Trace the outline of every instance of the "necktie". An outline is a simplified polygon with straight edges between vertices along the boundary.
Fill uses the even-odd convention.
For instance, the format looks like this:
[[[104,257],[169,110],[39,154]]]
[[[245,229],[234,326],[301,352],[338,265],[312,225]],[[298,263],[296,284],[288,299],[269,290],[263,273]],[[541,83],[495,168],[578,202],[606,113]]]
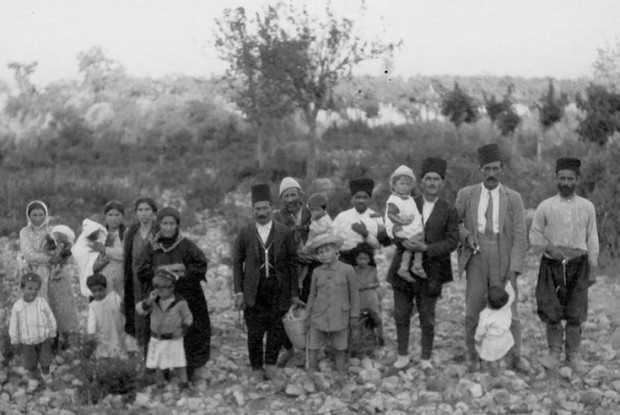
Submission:
[[[485,233],[487,234],[491,234],[494,232],[493,229],[493,199],[492,194],[489,190],[488,195],[488,203],[487,208],[485,214],[486,223],[485,226]]]

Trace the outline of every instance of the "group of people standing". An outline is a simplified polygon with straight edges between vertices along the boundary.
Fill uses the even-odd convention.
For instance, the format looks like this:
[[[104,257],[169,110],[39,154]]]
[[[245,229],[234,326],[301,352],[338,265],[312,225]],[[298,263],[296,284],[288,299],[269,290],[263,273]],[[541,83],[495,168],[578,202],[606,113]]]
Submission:
[[[393,288],[397,351],[393,369],[400,370],[410,366],[410,321],[417,308],[421,331],[421,370],[433,370],[432,354],[435,330],[435,308],[444,284],[453,280],[450,254],[458,248],[459,272],[466,274],[465,317],[465,342],[468,371],[479,371],[482,363],[492,374],[496,374],[504,357],[508,368],[524,373],[531,372],[531,364],[521,354],[522,335],[518,304],[519,292],[516,278],[524,272],[528,241],[523,203],[520,194],[499,182],[505,166],[497,144],[489,144],[478,149],[482,182],[460,189],[454,204],[440,196],[446,180],[447,162],[440,158],[425,158],[420,173],[420,196],[410,196],[417,179],[411,168],[400,165],[390,177],[391,196],[387,203],[384,216],[370,209],[375,181],[367,178],[351,180],[349,184],[352,208],[341,212],[329,226],[324,226],[327,200],[324,195],[312,195],[304,205],[300,183],[289,177],[282,181],[279,192],[282,208],[275,212],[268,183],[252,186],[253,220],[240,231],[234,243],[233,264],[235,303],[238,309],[243,309],[248,330],[248,348],[253,378],[258,381],[280,377],[277,367],[285,365],[295,354],[283,328],[282,317],[292,305],[305,304],[307,309],[307,367],[312,375],[317,369],[317,351],[327,345],[331,346],[337,371],[342,377],[345,372],[345,353],[364,309],[377,320],[378,334],[384,344],[378,296],[369,294],[378,289],[374,250],[392,243],[397,247],[386,279]],[[557,195],[545,201],[537,208],[529,235],[530,243],[542,256],[536,292],[539,317],[547,326],[549,353],[539,359],[548,370],[559,366],[564,332],[566,360],[576,374],[586,370],[579,353],[580,328],[587,315],[587,290],[594,280],[599,248],[594,207],[590,202],[574,193],[580,177],[580,160],[573,158],[560,158],[556,164]],[[375,271],[374,278],[368,278],[368,267]]]
[[[65,225],[50,226],[47,206],[41,201],[33,201],[25,208],[28,224],[20,231],[21,273],[22,298],[13,306],[9,330],[11,342],[22,355],[23,364],[30,374],[29,389],[36,389],[41,380],[49,381],[49,369],[54,352],[71,346],[77,341],[79,326],[77,305],[67,267],[68,258],[73,257],[78,268],[81,294],[87,297],[89,302],[87,333],[93,358],[123,358],[130,354],[144,353],[147,368],[156,369],[159,376],[167,369],[184,369],[178,373],[182,386],[210,359],[211,327],[207,304],[201,284],[206,278],[207,262],[205,254],[191,241],[180,234],[180,212],[168,206],[160,210],[152,198],[139,198],[134,205],[137,222],[126,229],[123,223],[125,212],[121,203],[110,202],[104,206],[103,213],[84,220],[79,238]],[[163,377],[157,376],[158,383],[163,382]]]
[[[417,179],[411,167],[399,166],[389,178],[392,195],[387,201],[384,215],[370,208],[375,182],[367,177],[349,181],[352,207],[330,220],[325,194],[312,194],[304,204],[301,185],[290,176],[282,180],[279,188],[280,210],[274,210],[270,184],[255,184],[251,189],[253,220],[240,230],[233,244],[234,305],[244,312],[249,359],[254,381],[279,378],[279,369],[298,356],[284,329],[282,318],[292,305],[307,307],[307,355],[301,357],[312,375],[318,368],[319,349],[330,344],[340,382],[346,374],[346,352],[363,312],[373,321],[381,347],[385,344],[380,309],[381,293],[374,255],[376,249],[393,244],[397,247],[386,279],[393,289],[397,355],[392,368],[398,371],[410,365],[410,321],[417,308],[421,331],[421,370],[433,370],[432,354],[435,331],[435,309],[444,284],[453,280],[450,254],[458,248],[459,271],[466,273],[465,335],[468,369],[478,371],[482,362],[489,362],[491,373],[498,372],[499,360],[508,355],[507,366],[522,372],[530,372],[530,364],[521,354],[521,327],[518,309],[518,277],[524,270],[528,246],[524,209],[520,194],[499,182],[504,168],[498,145],[490,144],[478,149],[482,182],[460,189],[454,204],[442,197],[448,165],[443,158],[425,158],[420,170],[419,196],[411,196]],[[14,306],[10,324],[11,342],[18,347],[33,383],[48,376],[52,349],[65,347],[78,329],[77,307],[65,265],[72,254],[78,265],[82,294],[90,298],[88,332],[97,340],[95,356],[106,358],[142,350],[148,367],[156,370],[158,385],[163,382],[163,369],[174,369],[183,386],[210,358],[211,325],[201,282],[205,280],[207,261],[204,253],[190,240],[180,235],[180,213],[169,206],[160,210],[151,198],[139,198],[134,205],[137,222],[126,229],[123,223],[124,207],[116,201],[105,205],[103,221],[85,219],[79,238],[65,225],[50,227],[47,206],[41,201],[30,202],[26,209],[28,224],[19,234],[24,269],[21,285],[23,296]],[[550,370],[558,367],[564,340],[566,358],[576,373],[586,369],[579,355],[581,327],[587,316],[588,288],[592,283],[599,250],[594,205],[574,193],[580,177],[580,160],[562,157],[556,164],[557,195],[542,202],[536,211],[528,238],[542,256],[536,292],[539,316],[546,325],[550,353],[540,360]]]

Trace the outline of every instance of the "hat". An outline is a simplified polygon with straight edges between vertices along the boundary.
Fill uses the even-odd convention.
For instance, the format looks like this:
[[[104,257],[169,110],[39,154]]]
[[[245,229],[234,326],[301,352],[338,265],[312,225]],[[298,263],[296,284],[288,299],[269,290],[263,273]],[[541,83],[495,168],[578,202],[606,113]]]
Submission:
[[[330,244],[334,244],[337,250],[342,246],[343,240],[339,237],[330,233],[325,233],[319,235],[311,241],[307,248],[311,251],[315,253],[318,248],[325,245]]]
[[[87,237],[91,235],[97,231],[102,231],[106,233],[107,235],[107,231],[104,226],[97,222],[87,218],[83,220],[82,225],[82,229],[83,235]]]
[[[359,178],[357,179],[353,179],[349,181],[349,186],[350,192],[352,196],[356,194],[361,191],[366,192],[371,198],[374,187],[374,181],[369,178]]]
[[[424,160],[422,165],[420,177],[423,178],[427,173],[432,172],[436,173],[440,175],[443,180],[445,177],[447,166],[447,161],[443,159],[434,157],[429,157]]]
[[[56,225],[49,231],[53,238],[53,234],[58,233],[62,234],[66,236],[69,243],[73,244],[75,240],[75,234],[68,226],[64,225]]]
[[[173,282],[175,282],[180,278],[185,276],[186,272],[186,267],[181,263],[172,263],[174,264],[163,265],[158,267],[154,273],[154,277],[162,277],[167,279]]]
[[[321,208],[325,209],[327,205],[327,199],[323,194],[319,193],[315,193],[310,196],[307,203],[309,208]]]
[[[581,162],[578,158],[565,157],[559,158],[556,162],[556,173],[562,170],[569,170],[573,171],[578,175],[580,174],[580,170]]]
[[[501,155],[500,150],[498,144],[492,143],[478,148],[478,152],[479,162],[481,167],[487,164],[492,162],[501,161]]]
[[[40,276],[38,274],[30,272],[25,274],[21,277],[20,286],[23,288],[27,282],[35,282],[39,284],[40,285],[42,284],[42,280]]]
[[[180,223],[180,212],[176,209],[172,207],[164,207],[158,212],[157,217],[157,223],[161,222],[164,218],[170,216],[174,217],[178,226]]]
[[[96,274],[89,276],[86,281],[86,284],[89,289],[93,287],[94,286],[100,285],[107,288],[107,280],[103,275],[99,274]]]
[[[30,214],[33,210],[38,209],[43,210],[45,214],[46,218],[48,215],[48,211],[47,207],[44,202],[43,202],[39,200],[37,200],[30,202],[27,206],[27,216],[30,216]]]
[[[391,183],[398,177],[403,176],[410,177],[414,182],[416,179],[415,174],[414,174],[412,169],[404,165],[400,165],[392,174],[390,177],[390,183]]]
[[[272,203],[270,186],[267,184],[256,184],[251,187],[251,195],[252,205],[258,202],[266,201]]]
[[[301,191],[301,187],[297,181],[291,177],[286,177],[281,181],[279,189],[279,197],[281,197],[283,193],[287,190],[291,188],[296,188]]]

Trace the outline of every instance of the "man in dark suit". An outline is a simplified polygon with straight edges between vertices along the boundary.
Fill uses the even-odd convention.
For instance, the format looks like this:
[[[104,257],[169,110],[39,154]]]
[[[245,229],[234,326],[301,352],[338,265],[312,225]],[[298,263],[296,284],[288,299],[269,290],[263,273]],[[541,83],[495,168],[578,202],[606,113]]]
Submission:
[[[420,325],[422,333],[421,342],[422,353],[421,360],[421,368],[426,371],[432,370],[431,357],[434,335],[436,303],[441,294],[443,284],[453,280],[450,258],[450,253],[457,248],[459,233],[459,217],[455,206],[438,196],[444,185],[447,162],[439,158],[428,158],[423,161],[421,176],[421,186],[423,194],[414,199],[423,220],[424,228],[424,243],[414,244],[396,239],[398,247],[389,270],[387,281],[392,285],[394,294],[394,315],[397,331],[398,357],[394,365],[394,369],[404,369],[411,361],[408,353],[411,318],[415,302],[418,308]],[[407,249],[416,252],[423,252],[423,267],[428,277],[424,280],[413,274],[413,283],[398,275],[398,271],[404,249],[403,243]]]
[[[258,381],[273,378],[277,376],[275,367],[279,353],[287,338],[281,319],[292,303],[299,303],[296,269],[296,250],[293,232],[285,226],[272,220],[272,204],[269,184],[257,184],[252,187],[252,202],[255,219],[241,229],[234,243],[233,260],[233,269],[235,300],[235,306],[239,309],[244,309],[244,316],[248,331],[248,348],[253,380]],[[262,344],[266,335],[266,345]]]

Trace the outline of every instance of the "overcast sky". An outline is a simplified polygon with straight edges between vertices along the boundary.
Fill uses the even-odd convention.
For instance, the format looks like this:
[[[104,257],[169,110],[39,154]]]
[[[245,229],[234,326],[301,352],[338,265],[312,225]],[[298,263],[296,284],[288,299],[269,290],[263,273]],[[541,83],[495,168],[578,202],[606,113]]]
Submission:
[[[590,76],[597,49],[620,40],[620,0],[367,0],[368,12],[362,26],[368,32],[379,27],[379,16],[384,20],[388,38],[403,40],[403,46],[395,55],[393,72],[402,76],[451,74],[570,78]],[[39,64],[34,81],[41,86],[59,78],[77,78],[77,54],[95,45],[101,45],[108,56],[121,62],[131,75],[157,77],[169,74],[184,74],[200,76],[222,73],[225,67],[218,57],[211,43],[215,17],[220,16],[224,7],[243,5],[254,8],[269,1],[238,0],[0,0],[0,78],[9,81],[13,74],[5,66],[12,61],[26,63],[37,60]],[[352,13],[359,8],[360,2],[351,0],[332,0],[336,8]],[[364,71],[379,75],[383,69],[379,63],[365,66]]]

